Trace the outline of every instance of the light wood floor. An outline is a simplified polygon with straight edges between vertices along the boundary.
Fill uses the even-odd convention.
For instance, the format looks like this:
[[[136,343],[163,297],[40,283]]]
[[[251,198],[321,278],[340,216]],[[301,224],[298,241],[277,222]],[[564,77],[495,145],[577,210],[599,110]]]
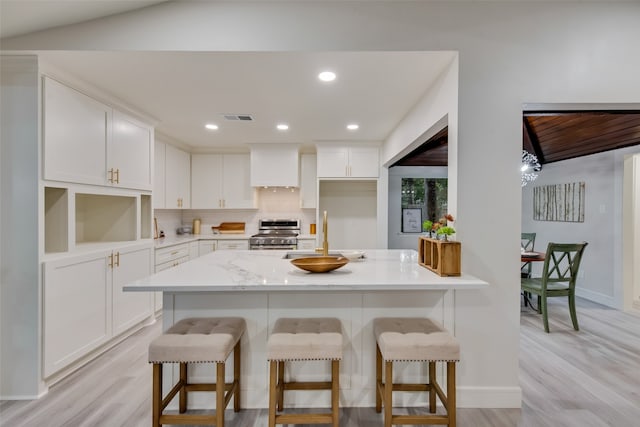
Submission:
[[[564,297],[550,300],[550,334],[544,333],[540,316],[529,308],[522,308],[521,324],[520,381],[523,392],[523,409],[459,409],[459,425],[473,427],[573,427],[595,427],[606,426],[627,427],[640,425],[640,318],[578,299],[578,317],[582,331],[573,331]],[[151,375],[146,356],[148,342],[160,333],[161,321],[141,331],[50,389],[49,393],[37,401],[5,401],[0,403],[0,425],[8,427],[99,426],[149,426]],[[371,408],[344,408],[341,413],[341,427],[381,426],[382,417]],[[266,427],[266,410],[244,410],[237,414],[229,410],[227,414],[227,424],[232,427]]]

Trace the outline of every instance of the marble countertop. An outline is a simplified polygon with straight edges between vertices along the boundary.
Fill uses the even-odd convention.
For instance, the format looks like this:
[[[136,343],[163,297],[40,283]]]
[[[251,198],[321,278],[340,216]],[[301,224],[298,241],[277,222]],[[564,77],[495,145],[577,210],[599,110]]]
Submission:
[[[253,234],[210,234],[202,234],[196,235],[192,234],[168,236],[163,238],[155,239],[154,244],[155,249],[159,249],[185,243],[193,242],[201,240],[248,240]],[[297,239],[316,239],[316,235],[306,234],[300,234]]]
[[[157,239],[154,240],[155,248],[158,249],[175,245],[203,240],[248,240],[251,236],[251,234],[200,234],[196,235],[192,234],[178,235],[169,236]]]
[[[419,265],[417,261],[417,252],[412,250],[365,250],[365,256],[363,260],[352,261],[343,267],[328,273],[314,274],[298,269],[287,259],[283,258],[288,251],[270,250],[272,251],[216,251],[126,285],[124,291],[204,292],[227,291],[248,291],[257,292],[313,290],[347,291],[404,290],[430,290],[475,289],[488,286],[487,282],[466,274],[456,277],[442,277]]]

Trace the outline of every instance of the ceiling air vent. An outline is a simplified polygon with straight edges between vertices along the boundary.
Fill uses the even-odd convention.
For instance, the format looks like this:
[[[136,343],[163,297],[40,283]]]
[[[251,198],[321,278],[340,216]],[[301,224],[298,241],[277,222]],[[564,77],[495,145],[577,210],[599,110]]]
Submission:
[[[253,115],[245,114],[223,114],[223,116],[226,120],[235,121],[252,121],[254,120],[252,116]]]

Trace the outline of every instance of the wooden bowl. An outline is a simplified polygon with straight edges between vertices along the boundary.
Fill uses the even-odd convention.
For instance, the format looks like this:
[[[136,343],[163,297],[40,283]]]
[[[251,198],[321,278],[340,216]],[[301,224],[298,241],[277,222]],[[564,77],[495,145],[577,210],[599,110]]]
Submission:
[[[291,260],[292,264],[301,269],[314,273],[323,273],[335,270],[345,265],[350,261],[346,258],[341,256],[316,256],[312,257],[304,257]]]

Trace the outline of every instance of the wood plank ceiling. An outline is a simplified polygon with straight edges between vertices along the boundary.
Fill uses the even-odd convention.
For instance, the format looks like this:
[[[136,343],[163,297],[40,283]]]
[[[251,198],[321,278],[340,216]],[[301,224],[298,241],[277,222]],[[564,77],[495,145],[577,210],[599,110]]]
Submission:
[[[524,111],[523,116],[523,148],[537,156],[541,164],[556,162],[640,144],[640,111]],[[448,128],[445,128],[408,155],[397,162],[392,166],[447,166],[447,156]]]

